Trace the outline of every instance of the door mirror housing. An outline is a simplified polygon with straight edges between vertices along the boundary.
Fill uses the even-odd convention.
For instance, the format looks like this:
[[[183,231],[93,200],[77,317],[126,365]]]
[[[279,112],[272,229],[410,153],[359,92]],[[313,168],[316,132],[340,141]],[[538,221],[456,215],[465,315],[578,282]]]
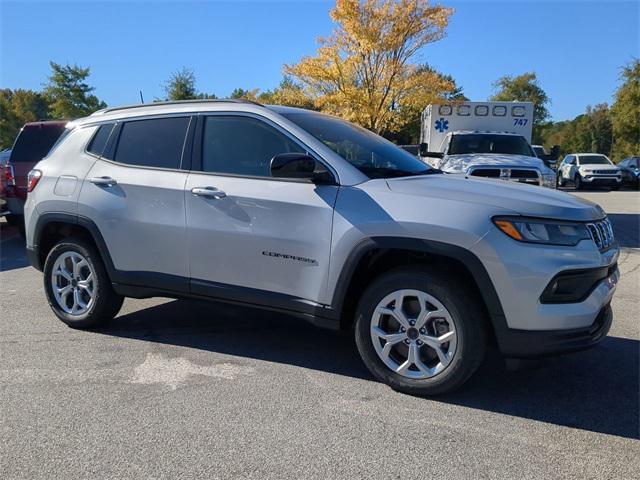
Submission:
[[[427,156],[428,150],[428,143],[423,143],[425,142],[421,143],[420,142],[418,150],[419,156]]]
[[[306,154],[298,153],[283,153],[273,157],[270,162],[270,169],[272,177],[276,178],[307,179],[315,183],[328,184],[335,184],[333,177],[329,172],[312,157]]]

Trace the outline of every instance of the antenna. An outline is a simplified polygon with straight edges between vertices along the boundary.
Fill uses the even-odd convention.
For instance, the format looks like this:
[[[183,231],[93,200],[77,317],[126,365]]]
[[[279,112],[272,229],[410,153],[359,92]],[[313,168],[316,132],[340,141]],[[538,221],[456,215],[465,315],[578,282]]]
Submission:
[[[144,101],[142,90],[139,90],[140,100],[142,104],[146,103]]]

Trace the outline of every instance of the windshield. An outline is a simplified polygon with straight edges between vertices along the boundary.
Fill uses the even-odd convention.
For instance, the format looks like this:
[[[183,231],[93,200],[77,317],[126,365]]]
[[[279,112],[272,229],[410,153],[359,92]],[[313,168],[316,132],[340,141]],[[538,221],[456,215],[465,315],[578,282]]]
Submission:
[[[579,160],[581,165],[612,165],[608,158],[602,155],[580,155]]]
[[[535,156],[530,146],[524,137],[516,135],[486,134],[461,134],[452,136],[451,142],[448,155],[465,154],[509,154],[529,156]]]
[[[422,163],[419,159],[379,136],[363,128],[331,116],[312,112],[284,112],[283,116],[298,125],[327,146],[370,178],[384,178],[428,174],[441,172]]]

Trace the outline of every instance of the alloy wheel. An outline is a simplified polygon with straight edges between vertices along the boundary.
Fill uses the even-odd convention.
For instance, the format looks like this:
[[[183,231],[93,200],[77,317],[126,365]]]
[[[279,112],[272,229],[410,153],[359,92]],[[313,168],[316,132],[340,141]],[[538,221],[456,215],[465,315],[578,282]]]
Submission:
[[[66,313],[70,315],[77,316],[82,315],[91,309],[95,299],[95,275],[91,265],[84,256],[77,252],[73,251],[68,251],[61,254],[54,263],[51,275],[51,284],[54,297],[59,307]]]
[[[455,322],[446,307],[434,297],[422,291],[410,289],[402,289],[385,296],[374,309],[370,324],[371,339],[378,356],[387,367],[398,374],[411,379],[421,379],[430,378],[442,372],[450,364],[456,353],[457,333]]]

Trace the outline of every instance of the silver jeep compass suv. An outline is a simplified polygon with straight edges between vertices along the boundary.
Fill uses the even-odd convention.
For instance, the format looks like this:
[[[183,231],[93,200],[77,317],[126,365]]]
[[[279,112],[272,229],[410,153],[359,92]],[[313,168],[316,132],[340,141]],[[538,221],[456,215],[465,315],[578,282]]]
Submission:
[[[125,297],[141,298],[154,296],[204,298],[280,310],[333,329],[353,329],[358,349],[372,375],[396,389],[415,394],[438,394],[461,386],[480,365],[487,345],[495,344],[505,357],[529,357],[581,349],[595,344],[607,334],[612,320],[610,302],[616,286],[618,249],[608,219],[598,206],[561,192],[517,184],[440,173],[378,136],[345,121],[316,112],[237,101],[197,101],[106,109],[68,124],[63,137],[29,175],[25,214],[28,254],[33,265],[44,272],[44,289],[54,313],[72,328],[91,328],[116,316]]]

